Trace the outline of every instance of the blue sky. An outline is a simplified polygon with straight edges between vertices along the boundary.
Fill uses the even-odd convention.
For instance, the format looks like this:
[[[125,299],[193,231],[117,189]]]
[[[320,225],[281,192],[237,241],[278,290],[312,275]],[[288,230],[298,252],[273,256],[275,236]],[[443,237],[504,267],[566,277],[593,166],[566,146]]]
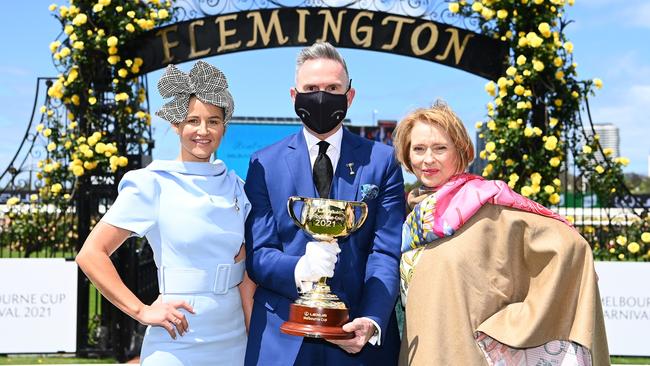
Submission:
[[[602,78],[605,87],[589,100],[595,123],[611,122],[620,127],[621,154],[632,160],[626,171],[648,175],[650,120],[650,46],[650,0],[577,0],[575,6],[567,8],[566,17],[575,21],[565,30],[575,47],[575,60],[578,64],[579,77],[583,79]],[[446,100],[464,121],[471,135],[475,136],[474,123],[486,117],[485,104],[492,99],[483,90],[486,80],[468,73],[430,62],[376,52],[342,49],[342,54],[346,57],[357,95],[348,115],[355,124],[371,124],[375,109],[377,119],[399,119],[414,108],[425,106],[439,98]],[[4,169],[18,147],[30,116],[37,76],[56,76],[48,46],[62,30],[47,8],[52,0],[9,1],[4,6],[0,29],[3,39],[0,61],[0,170]],[[281,48],[267,50],[250,51],[210,58],[206,60],[222,69],[228,77],[236,105],[235,115],[294,117],[288,90],[293,86],[294,61],[298,48]],[[166,122],[154,117],[156,146],[153,158],[175,158],[178,149],[177,139]],[[149,92],[153,112],[163,103],[155,90]],[[149,73],[149,85],[153,87],[162,72]],[[191,65],[185,64],[180,68],[187,70]]]

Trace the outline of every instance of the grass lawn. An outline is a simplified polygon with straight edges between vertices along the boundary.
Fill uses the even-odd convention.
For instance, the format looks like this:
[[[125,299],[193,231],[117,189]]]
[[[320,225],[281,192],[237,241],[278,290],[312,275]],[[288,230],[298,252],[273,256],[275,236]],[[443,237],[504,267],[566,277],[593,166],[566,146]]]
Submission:
[[[106,364],[117,363],[114,359],[109,358],[95,359],[91,359],[77,358],[65,356],[42,356],[42,357],[30,355],[31,356],[13,355],[4,357],[0,355],[0,365],[23,365],[54,364]]]
[[[620,364],[641,365],[650,365],[650,358],[646,357],[623,357],[613,356],[615,357],[611,357],[611,363],[614,364]]]

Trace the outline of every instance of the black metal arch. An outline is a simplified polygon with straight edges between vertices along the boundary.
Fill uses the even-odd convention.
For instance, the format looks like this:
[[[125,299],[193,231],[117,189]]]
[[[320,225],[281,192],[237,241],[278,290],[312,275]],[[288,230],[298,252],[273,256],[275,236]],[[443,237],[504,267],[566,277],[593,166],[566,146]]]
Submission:
[[[338,47],[370,50],[418,58],[460,69],[485,78],[495,80],[504,73],[509,48],[506,43],[459,27],[418,16],[412,16],[403,10],[401,15],[378,10],[359,8],[359,1],[353,1],[345,5],[357,7],[274,7],[277,3],[267,4],[271,8],[246,10],[222,14],[195,14],[203,17],[171,23],[148,32],[127,46],[128,58],[140,57],[145,62],[139,72],[145,73],[162,68],[171,63],[179,63],[204,57],[250,50],[283,47],[306,46],[318,41],[327,41]]]

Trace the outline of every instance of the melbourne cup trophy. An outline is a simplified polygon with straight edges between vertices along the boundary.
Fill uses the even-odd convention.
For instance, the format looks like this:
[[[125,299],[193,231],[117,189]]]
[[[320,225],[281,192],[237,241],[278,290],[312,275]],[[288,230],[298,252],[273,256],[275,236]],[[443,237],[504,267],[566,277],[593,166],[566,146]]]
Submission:
[[[330,289],[326,282],[327,278],[323,276],[311,290],[301,295],[290,307],[289,320],[280,327],[281,331],[287,334],[315,338],[338,339],[346,339],[353,338],[354,334],[343,331],[342,327],[349,319],[349,313],[346,306]],[[360,202],[292,196],[287,203],[289,213],[296,225],[312,236],[315,240],[328,241],[345,237],[358,229],[364,222],[367,216],[367,206],[364,202]],[[293,205],[297,202],[303,202],[300,220],[296,217]]]

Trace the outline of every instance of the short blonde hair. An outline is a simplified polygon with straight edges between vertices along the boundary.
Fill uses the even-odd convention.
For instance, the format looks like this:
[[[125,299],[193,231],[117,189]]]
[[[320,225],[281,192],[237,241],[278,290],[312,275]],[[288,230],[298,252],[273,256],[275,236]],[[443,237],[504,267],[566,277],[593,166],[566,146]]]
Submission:
[[[448,134],[457,152],[458,157],[456,174],[463,172],[467,169],[474,158],[474,146],[461,120],[444,101],[438,100],[430,108],[420,108],[412,112],[402,119],[395,129],[394,145],[398,161],[402,164],[407,171],[413,173],[412,166],[410,160],[411,132],[416,122],[420,122],[439,127]]]

